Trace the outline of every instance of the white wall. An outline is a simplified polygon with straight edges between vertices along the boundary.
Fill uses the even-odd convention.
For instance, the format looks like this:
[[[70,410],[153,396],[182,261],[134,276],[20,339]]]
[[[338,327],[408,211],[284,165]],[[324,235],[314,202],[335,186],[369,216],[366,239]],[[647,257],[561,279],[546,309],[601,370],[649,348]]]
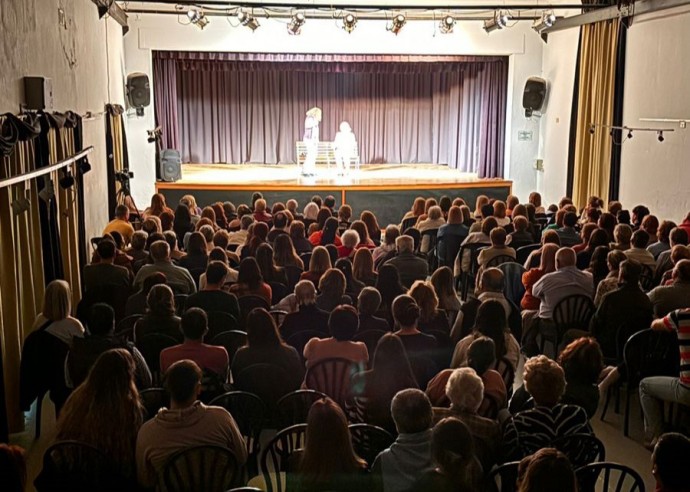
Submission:
[[[233,27],[224,18],[212,18],[209,26],[203,32],[193,26],[179,24],[176,16],[140,15],[130,17],[131,32],[125,39],[126,73],[141,71],[151,74],[151,50],[314,53],[510,55],[510,60],[507,134],[506,139],[506,177],[515,180],[514,189],[523,199],[536,185],[536,172],[533,167],[539,144],[539,122],[526,120],[521,109],[522,91],[526,78],[541,73],[542,41],[530,28],[530,22],[521,22],[512,28],[487,35],[481,28],[481,21],[458,22],[453,34],[443,35],[435,31],[435,24],[429,21],[409,21],[397,37],[386,31],[384,22],[368,20],[359,22],[353,33],[348,35],[331,20],[308,20],[300,36],[288,36],[284,22],[260,18],[261,26],[255,33],[244,27]],[[142,119],[130,114],[128,132],[132,167],[136,175],[132,183],[134,196],[140,207],[149,199],[155,185],[154,147],[146,143],[146,130],[154,127],[154,111],[151,105]],[[533,131],[533,141],[518,142],[517,136],[520,129]]]
[[[624,104],[624,122],[629,126],[675,128],[675,132],[665,134],[665,141],[659,144],[656,134],[638,132],[623,145],[620,197],[625,206],[630,208],[636,204],[643,203],[661,218],[668,218],[678,221],[682,219],[690,209],[690,193],[687,188],[690,181],[690,127],[681,130],[678,125],[640,122],[639,118],[673,118],[690,120],[690,31],[687,27],[690,22],[690,11],[674,15],[668,12],[637,19],[628,31],[626,64]]]
[[[82,114],[88,111],[100,114],[108,101],[123,104],[122,65],[122,29],[112,20],[99,20],[95,5],[89,0],[0,0],[0,61],[2,65],[0,72],[0,113],[19,112],[23,97],[22,77],[39,75],[53,79],[54,111],[72,110]],[[85,175],[86,221],[87,237],[98,235],[108,218],[107,201],[102,198],[107,195],[105,137],[105,120],[100,116],[84,123],[84,146],[94,145],[95,150],[90,156],[92,171]],[[59,7],[64,10],[64,24],[60,24]],[[107,26],[109,53],[106,55],[106,27]],[[108,94],[108,74],[110,74],[110,98]]]

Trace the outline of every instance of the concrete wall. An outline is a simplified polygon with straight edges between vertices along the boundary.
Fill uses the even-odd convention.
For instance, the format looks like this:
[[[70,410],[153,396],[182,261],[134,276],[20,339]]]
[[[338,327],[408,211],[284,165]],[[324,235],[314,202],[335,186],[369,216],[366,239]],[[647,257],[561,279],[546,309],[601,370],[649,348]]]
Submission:
[[[437,32],[435,23],[424,21],[409,21],[397,37],[385,30],[385,23],[381,21],[361,21],[353,33],[349,35],[335,25],[333,20],[308,20],[299,36],[288,36],[284,22],[271,19],[260,19],[261,25],[255,32],[243,27],[233,27],[226,19],[213,17],[208,27],[202,31],[193,26],[180,24],[187,22],[184,17],[153,15],[142,15],[130,18],[131,32],[125,39],[126,73],[141,71],[152,75],[151,50],[316,53],[389,54],[438,54],[505,55],[510,57],[508,108],[508,122],[506,134],[506,177],[515,180],[514,191],[524,198],[536,185],[536,172],[533,168],[538,149],[540,126],[538,120],[526,120],[520,105],[525,79],[541,73],[542,41],[530,28],[530,22],[519,22],[514,27],[488,35],[481,29],[481,22],[458,22],[452,34],[444,35]],[[140,207],[151,198],[155,185],[154,147],[146,142],[146,130],[154,128],[154,113],[152,105],[141,118],[130,112],[128,118],[128,136],[130,147],[130,161],[136,176],[132,183],[134,196]],[[518,141],[518,131],[527,130],[532,132],[532,141]]]
[[[0,112],[18,113],[24,99],[22,77],[31,75],[52,78],[55,111],[72,110],[81,114],[86,112],[101,113],[108,102],[123,104],[122,64],[122,29],[114,20],[98,20],[96,6],[89,0],[0,0],[0,59],[2,66],[0,73]],[[107,192],[106,176],[105,121],[102,115],[84,122],[84,145],[96,147],[90,158],[93,170],[85,176],[86,220],[87,237],[100,234],[108,218],[107,201],[103,199]]]

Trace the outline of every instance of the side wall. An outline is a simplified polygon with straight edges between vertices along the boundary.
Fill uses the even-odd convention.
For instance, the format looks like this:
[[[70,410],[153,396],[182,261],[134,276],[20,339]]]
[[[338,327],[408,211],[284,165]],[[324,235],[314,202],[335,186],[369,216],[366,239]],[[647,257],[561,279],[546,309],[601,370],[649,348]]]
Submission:
[[[538,120],[526,120],[521,107],[524,80],[541,72],[542,40],[531,30],[529,22],[521,22],[511,28],[488,35],[481,29],[481,22],[458,22],[453,33],[448,35],[440,34],[432,22],[410,21],[397,36],[387,32],[383,21],[361,21],[350,35],[337,27],[332,20],[308,20],[300,36],[288,36],[283,21],[260,18],[261,26],[255,32],[243,27],[232,27],[226,19],[213,17],[208,27],[202,31],[193,26],[180,24],[175,16],[143,15],[130,18],[131,33],[125,39],[126,73],[137,71],[152,75],[151,50],[166,50],[313,53],[396,54],[438,54],[505,55],[510,57],[506,144],[506,178],[515,181],[513,191],[523,199],[536,185],[536,172],[533,168],[538,149],[540,128]],[[154,128],[154,111],[152,105],[140,119],[130,111],[127,118],[131,165],[135,175],[132,185],[134,196],[141,208],[149,200],[155,186],[154,147],[146,142],[146,130]],[[518,141],[518,131],[532,131],[532,141]]]
[[[123,50],[121,27],[113,20],[98,19],[96,7],[90,0],[0,0],[0,58],[2,65],[0,72],[0,113],[18,113],[24,99],[22,76],[42,76],[53,79],[54,111],[72,110],[81,114],[87,112],[102,113],[107,102],[123,104],[122,62]],[[107,202],[101,198],[107,194],[105,136],[105,119],[100,115],[84,122],[84,146],[93,145],[95,150],[90,157],[92,171],[85,176],[86,220],[87,237],[99,235],[108,218]]]

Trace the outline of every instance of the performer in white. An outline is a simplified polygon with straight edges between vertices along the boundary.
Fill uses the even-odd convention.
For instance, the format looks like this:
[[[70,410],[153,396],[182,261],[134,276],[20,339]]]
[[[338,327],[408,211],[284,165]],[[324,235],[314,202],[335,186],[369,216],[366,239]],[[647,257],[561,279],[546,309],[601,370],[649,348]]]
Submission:
[[[355,155],[355,148],[357,144],[355,136],[348,122],[344,121],[340,124],[339,131],[335,136],[334,145],[336,164],[338,175],[349,175],[350,168],[352,160]]]
[[[318,149],[319,135],[319,123],[322,117],[322,113],[321,109],[317,107],[312,107],[306,114],[304,135],[303,140],[306,146],[306,157],[302,169],[302,176],[314,176],[315,172],[315,167]]]

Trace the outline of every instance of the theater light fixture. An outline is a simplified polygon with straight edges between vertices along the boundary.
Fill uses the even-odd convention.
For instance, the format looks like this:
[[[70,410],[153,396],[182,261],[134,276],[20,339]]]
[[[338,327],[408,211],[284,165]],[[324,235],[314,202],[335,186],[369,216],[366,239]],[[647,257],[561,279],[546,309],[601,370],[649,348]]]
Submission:
[[[304,24],[306,20],[304,13],[300,12],[296,12],[292,17],[287,27],[289,34],[294,35],[299,35],[301,32],[301,28]]]
[[[393,34],[397,35],[406,23],[406,16],[400,13],[394,16],[391,24],[388,28]]]
[[[445,34],[452,33],[455,25],[456,21],[453,16],[447,14],[441,21],[439,25],[440,31]]]
[[[509,20],[509,16],[507,12],[503,11],[496,11],[491,19],[485,20],[483,28],[487,33],[491,33],[493,31],[505,28]]]
[[[64,189],[67,189],[74,185],[75,181],[74,177],[69,169],[65,167],[64,169],[63,167],[63,176],[59,181],[60,186]]]
[[[541,33],[544,29],[552,27],[556,21],[556,17],[553,11],[543,11],[540,19],[534,21],[532,27],[536,32]]]
[[[351,33],[355,28],[357,23],[357,18],[354,14],[350,13],[347,13],[343,19],[343,28],[347,33]]]
[[[196,25],[199,29],[203,30],[210,22],[203,12],[197,9],[189,9],[187,13],[188,18],[191,24]]]
[[[88,159],[89,158],[85,158],[80,161],[78,165],[78,169],[80,174],[83,175],[87,173],[91,170],[92,167]]]
[[[237,13],[237,18],[240,23],[244,26],[248,27],[254,32],[260,25],[257,19],[250,14],[242,10]]]
[[[657,138],[659,142],[663,142],[664,140],[664,138],[663,131],[658,131],[657,134]]]
[[[44,179],[44,186],[38,194],[40,198],[46,202],[48,202],[55,197],[54,186],[53,182],[50,176],[46,176],[42,179]]]

